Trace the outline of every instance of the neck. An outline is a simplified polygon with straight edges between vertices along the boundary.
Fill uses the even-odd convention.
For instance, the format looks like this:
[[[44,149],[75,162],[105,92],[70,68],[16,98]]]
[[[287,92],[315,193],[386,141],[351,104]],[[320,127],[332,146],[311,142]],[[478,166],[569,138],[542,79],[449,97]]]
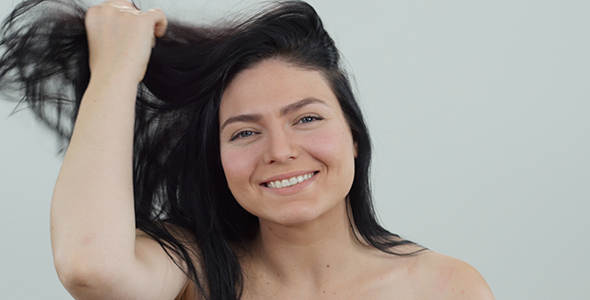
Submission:
[[[320,286],[328,284],[337,277],[341,277],[361,261],[358,254],[367,251],[367,247],[361,244],[355,237],[349,221],[345,200],[329,212],[312,221],[290,226],[260,220],[260,231],[253,248],[257,267],[261,267],[267,274],[280,282],[291,283],[298,285],[313,285]]]

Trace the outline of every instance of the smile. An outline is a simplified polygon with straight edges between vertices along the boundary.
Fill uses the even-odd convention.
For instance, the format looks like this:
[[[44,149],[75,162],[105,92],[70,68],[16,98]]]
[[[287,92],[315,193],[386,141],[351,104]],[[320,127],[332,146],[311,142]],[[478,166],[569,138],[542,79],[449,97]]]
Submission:
[[[293,186],[303,182],[311,178],[317,174],[317,172],[312,172],[307,174],[301,175],[287,179],[272,181],[268,183],[264,183],[265,186],[269,188],[274,188],[278,189]]]

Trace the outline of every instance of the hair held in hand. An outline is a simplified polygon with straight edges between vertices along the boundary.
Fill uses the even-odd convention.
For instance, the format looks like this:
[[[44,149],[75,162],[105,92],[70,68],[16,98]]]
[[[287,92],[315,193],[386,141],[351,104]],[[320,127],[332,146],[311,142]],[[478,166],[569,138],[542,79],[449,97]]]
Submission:
[[[358,148],[353,185],[347,198],[351,221],[359,240],[385,252],[393,253],[394,246],[410,243],[389,232],[377,223],[372,204],[369,183],[371,147],[368,131],[340,60],[339,53],[314,9],[304,1],[284,1],[264,8],[263,12],[237,21],[195,26],[170,20],[165,36],[157,39],[143,80],[138,87],[134,139],[133,168],[136,227],[146,232],[170,252],[174,252],[186,262],[186,272],[207,299],[239,299],[242,289],[242,273],[239,261],[233,249],[245,245],[252,240],[258,231],[258,219],[240,206],[228,188],[219,153],[219,106],[224,89],[238,73],[265,59],[276,58],[302,68],[319,71],[326,79],[339,102]],[[90,80],[87,40],[84,19],[87,6],[79,1],[55,0],[22,1],[3,23],[0,45],[0,90],[4,96],[30,108],[39,120],[53,130],[66,147],[69,141],[82,97]],[[193,236],[181,241],[164,222],[188,231]],[[199,257],[200,261],[194,263],[190,257]]]

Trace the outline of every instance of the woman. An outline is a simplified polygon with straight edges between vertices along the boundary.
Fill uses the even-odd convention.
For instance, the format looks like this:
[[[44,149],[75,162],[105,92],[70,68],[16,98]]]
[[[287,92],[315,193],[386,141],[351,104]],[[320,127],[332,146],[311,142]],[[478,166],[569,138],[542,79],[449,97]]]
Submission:
[[[78,299],[494,299],[486,283],[473,268],[462,262],[427,250],[384,230],[374,219],[367,176],[371,153],[369,135],[346,77],[339,64],[338,52],[314,10],[303,2],[283,2],[243,23],[199,28],[168,23],[162,10],[141,11],[125,0],[110,0],[85,10],[67,2],[56,0],[58,13],[36,15],[36,23],[19,24],[38,11],[38,1],[24,3],[8,20],[2,43],[8,51],[0,63],[0,76],[5,87],[25,88],[25,97],[40,117],[69,142],[52,201],[51,228],[55,265],[63,285]],[[68,112],[76,123],[72,133],[63,119],[52,119],[47,109],[56,109],[59,117]],[[76,101],[69,107],[63,101],[72,98]]]

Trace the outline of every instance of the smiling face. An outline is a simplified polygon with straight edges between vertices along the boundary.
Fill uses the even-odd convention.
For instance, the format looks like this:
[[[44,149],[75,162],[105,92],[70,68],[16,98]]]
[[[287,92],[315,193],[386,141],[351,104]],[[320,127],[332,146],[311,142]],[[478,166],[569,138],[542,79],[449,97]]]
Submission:
[[[222,164],[231,192],[242,207],[261,219],[285,225],[293,225],[314,220],[338,207],[343,208],[354,177],[355,147],[350,129],[343,114],[338,101],[320,72],[299,68],[279,60],[269,59],[239,73],[225,90],[221,102],[219,114],[220,126],[220,147]]]

